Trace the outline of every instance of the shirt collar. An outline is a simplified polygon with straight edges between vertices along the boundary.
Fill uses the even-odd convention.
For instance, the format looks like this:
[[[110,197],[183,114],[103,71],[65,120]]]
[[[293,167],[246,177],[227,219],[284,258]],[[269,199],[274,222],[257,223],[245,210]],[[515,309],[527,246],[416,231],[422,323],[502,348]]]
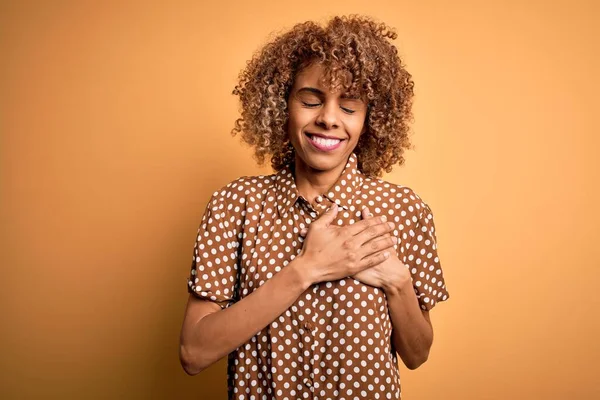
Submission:
[[[347,210],[352,204],[354,197],[362,183],[363,177],[357,166],[357,156],[352,152],[340,176],[331,188],[325,193],[322,196],[337,204],[341,208]],[[276,178],[277,206],[280,216],[285,216],[289,210],[293,207],[300,196],[297,189],[292,171],[291,165],[289,165],[277,173]]]

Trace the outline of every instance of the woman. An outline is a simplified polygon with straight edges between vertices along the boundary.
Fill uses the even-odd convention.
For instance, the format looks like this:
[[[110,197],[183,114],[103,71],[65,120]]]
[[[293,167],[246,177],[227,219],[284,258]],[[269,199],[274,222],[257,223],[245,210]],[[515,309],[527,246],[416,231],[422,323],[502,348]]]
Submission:
[[[377,179],[378,175],[403,162],[403,151],[409,147],[408,130],[414,84],[389,40],[397,37],[389,28],[364,17],[335,17],[324,28],[312,22],[301,23],[265,46],[244,69],[234,92],[241,100],[241,114],[232,133],[241,133],[243,140],[253,146],[259,163],[269,159],[276,173],[268,176],[242,177],[214,193],[207,207],[197,237],[188,287],[190,294],[181,335],[180,358],[186,373],[195,374],[229,354],[229,398],[244,399],[358,398],[400,399],[397,353],[408,368],[415,369],[427,359],[434,335],[428,311],[438,302],[449,298],[437,254],[435,230],[430,208],[411,189]]]

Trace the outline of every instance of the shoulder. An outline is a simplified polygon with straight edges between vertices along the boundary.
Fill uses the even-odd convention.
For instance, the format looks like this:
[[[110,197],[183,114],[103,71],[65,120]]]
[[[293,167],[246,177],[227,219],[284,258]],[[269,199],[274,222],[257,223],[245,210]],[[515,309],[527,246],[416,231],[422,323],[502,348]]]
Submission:
[[[364,177],[361,189],[361,193],[363,201],[367,201],[369,205],[382,209],[382,211],[388,210],[388,214],[395,214],[399,213],[410,218],[414,217],[420,219],[431,214],[431,210],[428,204],[410,187],[385,181],[377,178]]]
[[[209,203],[212,208],[216,207],[221,208],[227,204],[244,203],[249,200],[253,202],[257,199],[263,198],[271,186],[275,185],[275,180],[276,174],[270,175],[242,176],[230,182],[219,189],[213,192]]]
[[[403,240],[410,240],[411,237],[419,236],[420,232],[429,232],[434,236],[435,228],[433,220],[433,215],[430,206],[411,188],[407,186],[391,183],[380,179],[372,178],[365,178],[363,184],[361,192],[362,200],[370,209],[376,215],[385,215],[393,220],[398,229],[398,235],[401,235]]]

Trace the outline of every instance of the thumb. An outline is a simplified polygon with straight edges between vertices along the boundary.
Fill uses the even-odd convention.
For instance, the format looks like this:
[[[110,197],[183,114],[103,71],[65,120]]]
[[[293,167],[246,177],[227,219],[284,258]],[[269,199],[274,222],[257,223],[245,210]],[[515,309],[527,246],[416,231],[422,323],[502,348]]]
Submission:
[[[326,212],[326,213],[321,216],[316,222],[325,227],[329,227],[330,225],[335,219],[338,213],[338,207],[336,203],[334,203]]]
[[[367,206],[364,206],[362,209],[361,213],[362,219],[366,219],[374,216],[373,215]]]

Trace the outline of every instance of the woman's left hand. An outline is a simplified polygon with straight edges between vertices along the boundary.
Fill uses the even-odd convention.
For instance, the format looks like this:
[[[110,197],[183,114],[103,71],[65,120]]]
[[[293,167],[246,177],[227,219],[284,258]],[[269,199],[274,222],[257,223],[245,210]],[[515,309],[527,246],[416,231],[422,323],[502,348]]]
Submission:
[[[389,258],[383,262],[375,266],[362,271],[351,277],[365,284],[383,289],[385,291],[393,288],[399,290],[406,287],[411,286],[411,278],[409,270],[406,265],[399,260],[396,252],[391,252]],[[374,217],[366,206],[362,211],[362,218],[366,219]]]

